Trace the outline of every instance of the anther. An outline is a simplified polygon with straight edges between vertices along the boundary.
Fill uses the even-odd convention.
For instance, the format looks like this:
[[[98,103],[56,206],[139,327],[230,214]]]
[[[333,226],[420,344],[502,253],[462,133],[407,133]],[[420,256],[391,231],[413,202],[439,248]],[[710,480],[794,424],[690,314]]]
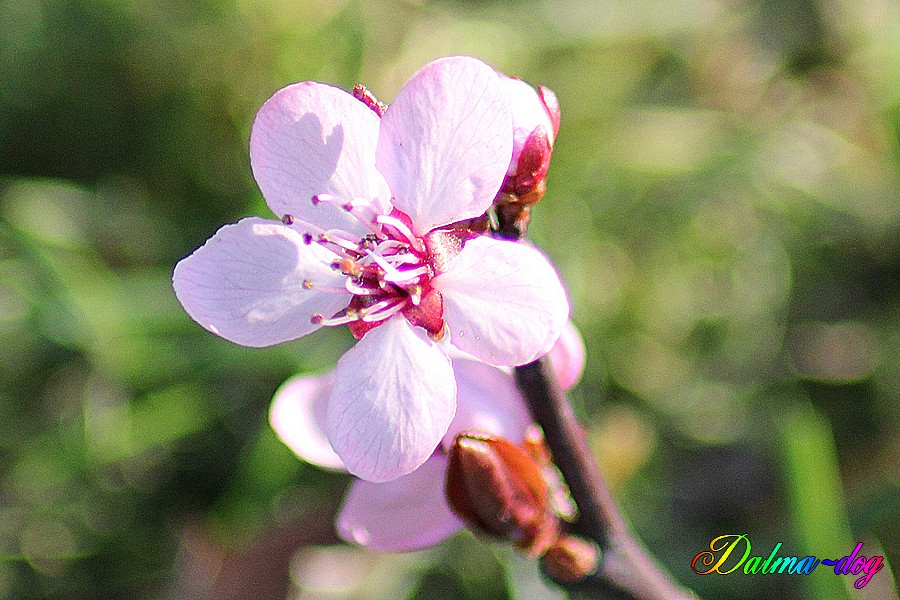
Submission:
[[[360,245],[361,249],[366,250],[374,250],[377,246],[378,243],[374,236],[366,236],[361,240]]]
[[[292,215],[290,214],[286,214],[282,216],[281,221],[286,225],[291,225],[294,223],[294,219]]]
[[[321,325],[325,318],[322,314],[317,313],[312,315],[310,320],[312,324],[317,325]]]
[[[349,258],[344,258],[338,261],[339,268],[344,275],[349,275],[358,276],[362,273],[362,269],[356,262]]]
[[[410,301],[414,306],[418,306],[421,302],[422,294],[422,287],[419,285],[414,285],[408,289],[409,297]]]
[[[313,283],[310,279],[305,279],[302,283],[303,288],[308,290],[313,288]]]
[[[313,236],[309,232],[305,232],[302,237],[303,239],[304,244],[309,245],[311,245],[313,241]]]

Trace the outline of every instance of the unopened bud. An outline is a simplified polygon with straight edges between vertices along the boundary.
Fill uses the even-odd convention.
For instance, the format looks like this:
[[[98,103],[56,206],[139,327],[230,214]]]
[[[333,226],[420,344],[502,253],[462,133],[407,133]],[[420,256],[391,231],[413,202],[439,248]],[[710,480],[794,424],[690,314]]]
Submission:
[[[507,77],[503,80],[511,101],[514,139],[512,158],[503,187],[502,192],[515,196],[517,202],[527,205],[535,204],[543,197],[546,187],[546,179],[554,142],[559,129],[560,117],[559,105],[555,95],[548,88],[541,86],[537,89],[522,80]]]
[[[599,562],[600,552],[596,545],[587,540],[571,535],[562,535],[546,552],[542,560],[543,567],[547,574],[555,581],[566,583],[574,583],[592,574],[596,571]]]
[[[449,505],[470,527],[511,542],[533,558],[542,555],[559,536],[559,521],[550,508],[547,489],[540,468],[529,454],[514,444],[504,439],[462,432],[455,440],[450,452],[446,488]]]
[[[387,108],[385,104],[377,100],[377,99],[367,88],[360,84],[355,84],[352,95],[362,102],[380,117],[382,117]]]

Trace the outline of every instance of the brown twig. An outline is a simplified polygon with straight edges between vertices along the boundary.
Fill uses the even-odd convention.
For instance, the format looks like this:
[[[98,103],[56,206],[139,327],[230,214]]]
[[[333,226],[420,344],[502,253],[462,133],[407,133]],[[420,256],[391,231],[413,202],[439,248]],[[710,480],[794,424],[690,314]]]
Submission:
[[[577,520],[571,524],[572,532],[595,542],[601,548],[601,557],[596,573],[576,584],[556,582],[564,587],[596,597],[627,600],[697,600],[697,596],[677,584],[671,577],[651,556],[632,533],[627,523],[619,512],[601,475],[583,432],[575,417],[564,391],[560,388],[546,358],[515,368],[516,382],[526,401],[534,419],[543,429],[545,440],[578,508]]]

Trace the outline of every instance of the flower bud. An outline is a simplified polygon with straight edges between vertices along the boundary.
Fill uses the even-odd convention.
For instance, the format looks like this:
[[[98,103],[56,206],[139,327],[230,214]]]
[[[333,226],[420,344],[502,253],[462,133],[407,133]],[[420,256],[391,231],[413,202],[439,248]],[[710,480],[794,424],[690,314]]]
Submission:
[[[562,535],[557,540],[547,551],[543,557],[542,564],[545,571],[554,581],[565,583],[574,583],[594,573],[598,567],[600,553],[596,545],[587,540],[570,535]]]
[[[380,117],[383,116],[387,108],[385,104],[377,100],[377,98],[367,88],[360,84],[356,84],[353,89],[352,94],[353,96],[362,102]]]
[[[550,508],[547,488],[539,467],[528,453],[505,439],[463,432],[455,440],[450,452],[446,488],[449,505],[470,527],[513,543],[531,557],[541,556],[559,535],[559,521]]]
[[[515,197],[518,202],[527,205],[535,204],[543,197],[546,187],[546,179],[554,141],[558,132],[560,120],[559,106],[555,95],[548,88],[540,86],[536,89],[520,79],[505,77],[504,83],[510,98],[512,107],[514,144],[511,162],[502,191]]]

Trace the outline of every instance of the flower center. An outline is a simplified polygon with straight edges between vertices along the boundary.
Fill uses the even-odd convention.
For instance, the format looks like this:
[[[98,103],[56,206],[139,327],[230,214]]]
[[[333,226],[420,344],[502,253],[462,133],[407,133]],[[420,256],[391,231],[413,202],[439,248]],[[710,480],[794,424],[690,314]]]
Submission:
[[[411,324],[423,327],[434,340],[443,336],[442,297],[430,284],[445,262],[440,245],[430,240],[438,232],[432,232],[423,237],[418,237],[413,233],[410,218],[396,209],[389,215],[366,215],[361,205],[343,202],[331,195],[319,194],[313,198],[313,204],[328,203],[335,204],[350,213],[372,231],[360,239],[344,230],[326,230],[317,234],[305,233],[303,238],[307,244],[317,243],[336,254],[330,266],[345,275],[344,286],[337,288],[319,285],[309,280],[302,282],[306,289],[353,295],[347,307],[330,317],[320,314],[312,315],[312,323],[325,326],[347,325],[358,340],[368,331],[396,314],[403,314]],[[293,218],[288,214],[281,219],[287,224],[293,224]]]

